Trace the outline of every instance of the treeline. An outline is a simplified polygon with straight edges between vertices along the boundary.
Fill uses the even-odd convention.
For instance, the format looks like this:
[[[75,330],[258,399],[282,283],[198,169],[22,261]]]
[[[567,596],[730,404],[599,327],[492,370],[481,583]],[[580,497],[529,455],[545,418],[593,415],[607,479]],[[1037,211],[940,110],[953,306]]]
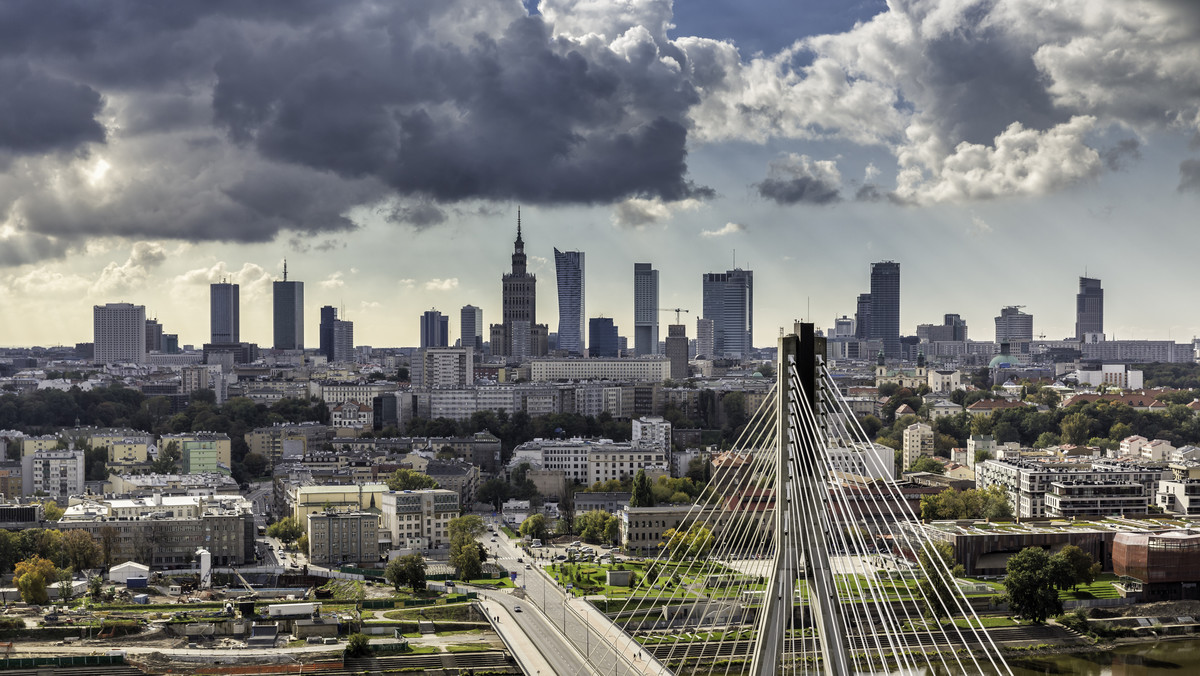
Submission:
[[[114,530],[111,538],[102,538],[99,543],[88,531],[81,529],[68,529],[63,531],[41,528],[30,528],[17,531],[0,530],[0,575],[13,572],[17,563],[37,557],[49,560],[58,568],[78,571],[111,566],[111,557],[116,535]]]
[[[1164,412],[1139,411],[1123,403],[1101,401],[1079,403],[1042,412],[1033,406],[999,410],[983,416],[966,412],[940,418],[930,423],[935,433],[935,450],[939,455],[948,455],[949,448],[965,446],[970,435],[991,435],[999,443],[1016,442],[1025,447],[1043,448],[1060,444],[1081,444],[1109,449],[1117,447],[1122,439],[1132,435],[1140,435],[1150,439],[1164,439],[1177,448],[1190,444],[1200,444],[1200,419],[1195,412],[1180,403],[1171,403]],[[901,448],[903,429],[920,420],[917,416],[907,414],[888,426],[874,416],[865,416],[861,421],[866,432],[881,443],[897,449]]]
[[[8,393],[0,397],[0,429],[13,429],[32,435],[48,434],[77,425],[103,427],[126,427],[156,435],[205,431],[228,434],[231,439],[231,455],[233,476],[240,483],[270,471],[265,458],[247,458],[248,448],[243,435],[256,428],[281,423],[317,422],[328,423],[330,418],[328,406],[320,400],[283,399],[269,406],[243,398],[233,398],[220,405],[215,404],[215,393],[211,390],[193,391],[186,409],[172,415],[170,400],[161,396],[147,396],[137,390],[114,384],[86,392],[76,387],[68,391],[39,390],[20,395]],[[99,452],[88,458],[89,474],[94,474],[94,466],[101,457]]]
[[[1148,388],[1167,387],[1178,389],[1200,389],[1200,364],[1190,363],[1154,363],[1137,366],[1131,366],[1130,369],[1137,369],[1143,372],[1144,385]]]

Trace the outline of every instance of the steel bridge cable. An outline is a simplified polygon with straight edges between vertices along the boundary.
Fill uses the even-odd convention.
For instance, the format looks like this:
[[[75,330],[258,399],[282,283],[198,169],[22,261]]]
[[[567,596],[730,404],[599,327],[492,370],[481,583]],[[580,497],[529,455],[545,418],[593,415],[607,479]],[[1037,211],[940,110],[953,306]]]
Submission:
[[[950,595],[959,613],[968,619],[968,628],[980,646],[990,646],[991,650],[984,650],[984,655],[998,673],[1014,673],[988,632],[982,631],[982,622],[973,607],[962,595],[961,590],[949,574],[938,567],[933,567],[945,585],[954,593]],[[920,524],[916,515],[892,482],[882,482],[885,487],[893,497],[905,515],[906,519],[897,519],[889,503],[883,503],[895,522],[900,524],[907,523]],[[867,440],[867,435],[839,393],[834,399],[839,404],[842,414],[835,419],[852,421],[858,438]],[[936,551],[930,546],[927,534],[921,529],[922,537],[917,537],[921,544],[919,549],[937,557]],[[900,527],[900,534],[913,551],[912,542],[906,529]],[[951,622],[961,641],[966,644],[965,638],[957,624]],[[823,368],[822,375],[826,382],[832,383],[832,379],[827,370]],[[973,651],[968,651],[972,661],[978,669],[980,666]],[[924,574],[929,575],[917,556],[917,563]],[[869,459],[874,459],[874,455],[867,455]],[[941,632],[945,635],[944,626]]]

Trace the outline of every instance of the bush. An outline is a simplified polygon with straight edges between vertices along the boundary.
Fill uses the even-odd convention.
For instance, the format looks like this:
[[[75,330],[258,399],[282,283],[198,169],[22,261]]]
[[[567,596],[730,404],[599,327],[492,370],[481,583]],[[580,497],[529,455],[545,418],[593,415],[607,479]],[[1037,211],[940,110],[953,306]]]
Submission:
[[[362,633],[354,633],[349,636],[345,652],[346,657],[357,657],[366,655],[370,653],[369,640],[369,636]]]

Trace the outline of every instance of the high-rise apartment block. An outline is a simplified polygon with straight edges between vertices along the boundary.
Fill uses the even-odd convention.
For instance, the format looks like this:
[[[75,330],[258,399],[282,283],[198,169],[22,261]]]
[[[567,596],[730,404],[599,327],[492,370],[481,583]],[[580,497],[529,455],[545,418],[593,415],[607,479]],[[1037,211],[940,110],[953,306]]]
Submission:
[[[671,364],[671,373],[670,377],[674,380],[682,380],[688,378],[688,356],[689,350],[688,339],[686,335],[686,326],[679,324],[674,325],[668,325],[668,336],[665,342],[665,352]]]
[[[435,309],[424,312],[420,320],[420,347],[424,348],[433,347],[449,347],[449,332],[448,317]]]
[[[304,350],[304,291],[303,282],[287,280],[286,261],[284,266],[283,281],[273,281],[273,320],[274,338],[273,347],[277,350]]]
[[[714,321],[714,343],[712,357],[722,357],[743,358],[749,356],[752,349],[753,309],[753,271],[738,268],[724,273],[707,273],[702,276],[702,287],[703,317]]]
[[[355,357],[354,353],[353,322],[337,319],[337,309],[331,306],[323,306],[320,312],[321,322],[319,327],[320,351],[330,363],[347,362],[353,362]]]
[[[210,343],[217,344],[231,344],[240,342],[240,328],[239,285],[222,282],[210,284]]]
[[[146,328],[145,307],[128,303],[110,303],[103,306],[94,306],[93,319],[94,337],[93,342],[94,348],[93,363],[105,364],[122,362],[140,364],[146,361]]]
[[[1076,331],[1076,339],[1082,341],[1095,342],[1097,334],[1102,341],[1104,332],[1103,309],[1104,294],[1101,285],[1101,280],[1087,277],[1079,277],[1079,292],[1076,299],[1077,310]]]
[[[460,346],[473,348],[475,356],[481,355],[483,348],[483,309],[472,305],[466,305],[461,308],[460,315],[460,331],[461,335]]]
[[[1033,340],[1033,316],[1021,311],[1020,306],[1009,306],[1002,309],[1001,314],[995,318],[995,342],[1000,343],[1009,343]]]
[[[493,355],[509,357],[518,361],[534,356],[544,356],[548,350],[548,326],[536,323],[536,276],[527,271],[527,258],[522,237],[520,214],[518,209],[518,224],[510,273],[504,274],[502,280],[502,323],[490,326],[491,350]]]
[[[901,354],[900,333],[900,265],[892,260],[871,264],[870,318],[868,338],[882,340],[884,354],[890,358],[899,358]]]
[[[83,494],[85,478],[85,463],[84,452],[80,450],[41,450],[22,456],[22,491],[26,496],[43,495],[54,499],[64,506],[70,496]]]
[[[588,357],[617,357],[619,353],[619,346],[618,329],[611,318],[600,317],[589,319],[589,338]]]
[[[634,350],[635,356],[656,354],[658,350],[658,315],[659,293],[659,274],[650,263],[634,263]]]
[[[559,314],[557,349],[566,352],[570,355],[582,355],[584,348],[585,256],[581,251],[560,251],[555,247],[554,252],[556,268]]]

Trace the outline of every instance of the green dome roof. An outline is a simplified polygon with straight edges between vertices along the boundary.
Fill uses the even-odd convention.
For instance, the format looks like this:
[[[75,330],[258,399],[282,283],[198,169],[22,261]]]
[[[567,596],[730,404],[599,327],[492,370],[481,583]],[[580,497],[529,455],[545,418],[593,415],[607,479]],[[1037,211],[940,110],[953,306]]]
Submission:
[[[994,369],[1003,364],[1015,365],[1019,365],[1019,359],[1011,355],[1005,354],[998,354],[991,359],[989,363],[989,368]]]

